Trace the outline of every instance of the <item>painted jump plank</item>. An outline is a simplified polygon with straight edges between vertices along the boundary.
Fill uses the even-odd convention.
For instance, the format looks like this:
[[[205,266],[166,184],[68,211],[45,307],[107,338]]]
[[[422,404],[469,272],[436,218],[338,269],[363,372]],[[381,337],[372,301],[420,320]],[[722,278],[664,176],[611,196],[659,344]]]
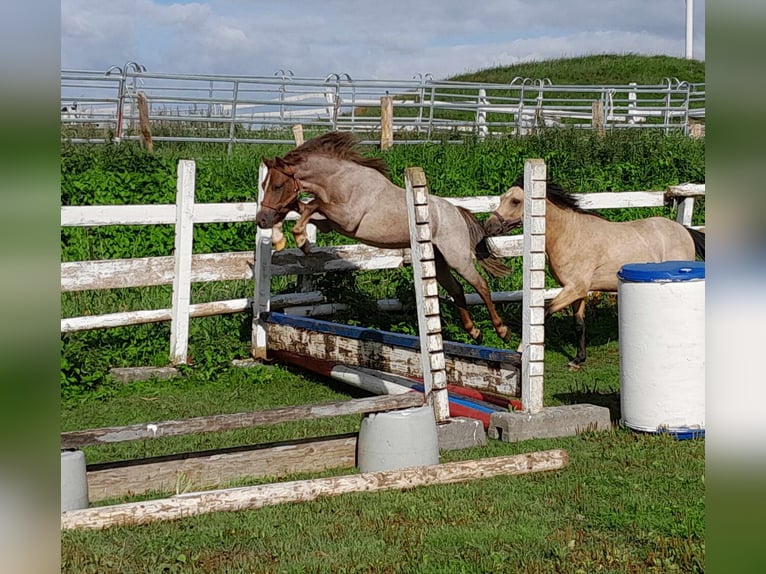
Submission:
[[[262,426],[291,421],[324,418],[343,415],[367,413],[421,406],[424,402],[416,396],[402,395],[400,396],[380,396],[327,403],[275,408],[249,412],[198,417],[180,420],[175,420],[65,432],[61,434],[61,448],[79,448],[84,446],[208,432],[213,432]]]
[[[420,338],[416,336],[336,323],[312,318],[289,315],[271,311],[264,319],[267,323],[283,325],[365,341],[371,341],[393,346],[420,351]],[[452,356],[485,361],[507,363],[520,366],[521,358],[519,352],[477,345],[468,344],[451,341],[443,341],[445,353]]]
[[[80,529],[101,529],[113,526],[129,526],[182,518],[214,512],[250,510],[291,502],[306,502],[353,492],[372,492],[409,489],[422,486],[459,483],[471,480],[562,469],[569,464],[568,453],[563,450],[548,450],[516,455],[438,464],[393,471],[374,472],[209,491],[180,494],[169,498],[68,511],[61,513],[61,530]]]
[[[296,352],[311,357],[348,365],[365,367],[404,376],[422,377],[419,337],[337,324],[312,318],[291,316],[273,312],[264,317],[268,330],[269,352],[276,351]],[[521,357],[517,352],[444,341],[445,364],[448,383],[513,397],[520,396],[519,372]]]

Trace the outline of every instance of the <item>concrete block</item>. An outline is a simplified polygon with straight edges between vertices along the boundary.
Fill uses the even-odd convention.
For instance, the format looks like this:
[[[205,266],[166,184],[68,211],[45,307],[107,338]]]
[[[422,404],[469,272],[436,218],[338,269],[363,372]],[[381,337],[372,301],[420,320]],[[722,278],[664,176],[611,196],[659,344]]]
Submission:
[[[564,406],[546,407],[540,412],[534,414],[521,411],[511,412],[499,412],[491,414],[488,434],[489,438],[510,442],[515,442],[535,438],[552,438],[566,436],[572,436],[585,431],[598,430],[612,430],[609,408],[586,404],[577,404]]]
[[[443,451],[456,450],[478,446],[484,446],[487,442],[487,437],[482,422],[478,420],[465,417],[455,417],[444,423],[437,424],[437,429],[439,449]]]
[[[117,382],[128,383],[138,381],[145,381],[153,378],[164,380],[176,377],[180,375],[179,371],[173,367],[130,367],[126,368],[112,368],[109,372]]]

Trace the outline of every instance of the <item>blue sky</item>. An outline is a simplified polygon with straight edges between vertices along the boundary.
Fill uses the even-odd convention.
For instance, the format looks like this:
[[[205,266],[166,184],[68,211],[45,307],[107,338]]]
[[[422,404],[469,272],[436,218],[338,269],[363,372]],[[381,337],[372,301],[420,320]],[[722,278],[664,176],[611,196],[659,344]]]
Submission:
[[[134,60],[153,72],[231,74],[270,76],[280,69],[292,71],[296,76],[323,77],[333,73],[346,73],[356,79],[406,79],[429,72],[436,80],[466,72],[524,61],[605,53],[685,55],[686,0],[482,0],[474,2],[447,0],[432,2],[397,0],[217,0],[190,2],[162,0],[61,0],[61,68],[100,70]],[[705,60],[705,0],[694,0],[694,58]]]

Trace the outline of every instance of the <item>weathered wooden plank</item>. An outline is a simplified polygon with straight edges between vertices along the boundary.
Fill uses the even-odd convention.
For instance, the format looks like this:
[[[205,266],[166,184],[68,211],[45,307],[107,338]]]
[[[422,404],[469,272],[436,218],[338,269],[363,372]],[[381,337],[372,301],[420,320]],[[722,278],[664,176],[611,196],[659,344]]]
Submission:
[[[175,224],[175,205],[159,204],[155,205],[110,205],[88,206],[61,206],[61,227],[122,225],[138,225]],[[206,223],[254,222],[258,207],[256,202],[218,203],[196,204],[193,219],[195,224]]]
[[[173,280],[174,258],[168,256],[144,258],[69,262],[61,263],[61,292],[96,289],[108,289],[162,285],[171,284]],[[397,268],[410,263],[409,249],[388,250],[357,244],[331,247],[315,247],[311,255],[305,255],[298,249],[288,249],[272,254],[271,272],[273,276],[284,275],[302,275],[328,271],[368,270]],[[235,280],[253,280],[253,251],[192,255],[191,279],[192,283]]]
[[[678,185],[670,186],[665,194],[670,197],[690,197],[705,196],[705,184],[684,183]]]
[[[108,289],[151,286],[173,284],[174,258],[170,256],[156,257],[75,262],[66,262],[61,264],[61,292],[95,289]],[[195,283],[204,282],[252,279],[253,251],[192,255],[191,281]]]
[[[61,227],[121,225],[175,224],[175,205],[158,204],[156,205],[131,205],[61,206]],[[254,202],[242,202],[240,203],[213,203],[196,205],[194,216],[194,223],[248,222],[254,220],[259,205]],[[627,192],[601,192],[572,195],[585,198],[592,203],[594,209],[633,207],[633,203],[642,196],[629,194],[650,194],[645,196],[654,205],[659,205],[654,195],[666,192]],[[499,195],[481,195],[470,197],[456,198],[450,197],[445,199],[474,213],[489,213],[499,206]],[[682,184],[677,186],[672,186],[667,193],[672,195],[697,196],[705,194],[705,184]],[[292,211],[285,219],[294,221],[299,216]]]
[[[327,271],[341,271],[387,269],[397,268],[410,263],[409,249],[381,249],[362,244],[327,247],[314,247],[310,255],[305,255],[298,249],[286,249],[272,254],[272,275],[298,275],[311,274]]]
[[[195,490],[216,487],[231,481],[244,478],[276,477],[303,472],[317,472],[332,468],[349,468],[355,465],[357,434],[317,438],[273,444],[234,448],[196,453],[185,453],[176,457],[160,457],[130,461],[117,466],[109,464],[90,466],[87,473],[88,495],[90,502],[144,493],[149,491],[172,492]]]
[[[551,450],[417,467],[394,471],[383,471],[227,489],[180,494],[164,499],[68,511],[61,513],[61,530],[78,528],[93,529],[144,524],[157,521],[176,519],[213,512],[249,510],[290,502],[305,502],[346,493],[409,489],[421,486],[458,483],[478,479],[562,469],[568,465],[568,453],[563,450]]]
[[[208,432],[214,432],[263,426],[292,421],[324,418],[344,415],[359,414],[406,408],[422,405],[422,398],[414,395],[379,396],[326,403],[273,408],[250,412],[216,415],[112,427],[106,427],[61,433],[61,448],[80,448],[84,446]]]
[[[313,331],[286,325],[268,323],[269,351],[287,351],[295,353],[298,348],[302,355],[348,365],[369,368],[404,376],[422,378],[422,368],[419,348],[393,346],[378,335],[368,339],[349,338],[335,334]],[[516,362],[456,356],[451,351],[456,343],[444,342],[445,366],[448,383],[515,397],[520,395],[518,372],[521,356],[513,353]],[[511,357],[509,351],[505,357]]]
[[[100,328],[106,328],[171,320],[171,309],[159,309],[86,316],[61,319],[61,333]],[[242,298],[240,299],[194,304],[190,305],[190,317],[200,317],[239,312],[244,312],[252,307],[252,299]],[[291,305],[301,305],[321,302],[324,298],[320,291],[313,292],[280,294],[273,297],[271,303],[272,308],[281,308]]]
[[[411,349],[416,351],[420,351],[420,340],[417,336],[337,323],[310,318],[288,315],[282,313],[272,312],[263,318],[270,324],[290,326],[313,332],[324,333],[345,338],[351,338],[360,340],[377,342],[391,346]],[[483,346],[449,341],[443,342],[445,352],[452,356],[472,359],[520,365],[520,355],[514,351]]]

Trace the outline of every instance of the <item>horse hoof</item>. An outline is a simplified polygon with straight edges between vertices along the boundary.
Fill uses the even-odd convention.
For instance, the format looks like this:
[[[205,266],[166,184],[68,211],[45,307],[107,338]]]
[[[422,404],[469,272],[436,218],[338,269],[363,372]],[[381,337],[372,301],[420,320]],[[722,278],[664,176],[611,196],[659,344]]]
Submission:
[[[512,334],[510,330],[511,329],[505,328],[505,334],[503,335],[498,334],[503,342],[507,343],[511,340]]]
[[[303,255],[308,255],[312,252],[311,245],[307,240],[306,242],[299,246],[300,250],[305,254]]]
[[[579,371],[582,366],[582,362],[579,362],[575,360],[573,360],[568,363],[568,369],[569,371],[574,372]]]
[[[475,344],[480,345],[483,343],[483,333],[480,331],[478,331],[478,334],[474,336],[472,335],[473,341],[474,339]]]
[[[274,250],[279,251],[283,250],[285,247],[287,242],[285,237],[283,237],[275,243],[273,243],[273,246]]]

